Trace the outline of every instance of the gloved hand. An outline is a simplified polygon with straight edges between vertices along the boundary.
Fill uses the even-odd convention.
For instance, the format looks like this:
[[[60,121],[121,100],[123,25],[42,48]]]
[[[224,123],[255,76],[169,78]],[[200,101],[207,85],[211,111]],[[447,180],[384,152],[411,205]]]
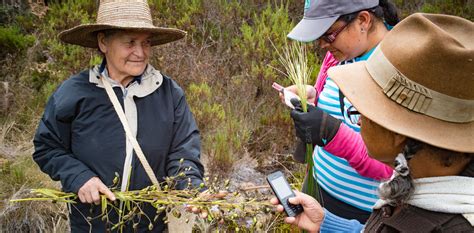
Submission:
[[[295,125],[296,135],[304,142],[318,145],[319,146],[324,146],[332,140],[340,127],[341,121],[331,116],[325,112],[318,108],[312,105],[307,105],[308,112],[303,112],[302,110],[301,103],[298,99],[294,98],[290,100],[295,108],[295,109],[291,111],[291,116],[293,120]]]

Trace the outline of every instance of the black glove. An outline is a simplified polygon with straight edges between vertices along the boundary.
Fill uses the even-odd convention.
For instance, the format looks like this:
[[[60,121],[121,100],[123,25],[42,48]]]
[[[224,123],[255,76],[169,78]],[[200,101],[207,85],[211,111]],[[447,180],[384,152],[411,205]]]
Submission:
[[[304,142],[318,145],[319,146],[324,146],[332,140],[340,127],[341,121],[331,116],[317,107],[311,105],[307,105],[307,112],[302,111],[301,103],[298,99],[294,98],[290,100],[295,109],[291,111],[291,116],[293,120],[295,125],[296,135]]]
[[[301,163],[306,163],[306,143],[298,139],[296,143],[296,147],[294,152],[292,156],[295,161]]]

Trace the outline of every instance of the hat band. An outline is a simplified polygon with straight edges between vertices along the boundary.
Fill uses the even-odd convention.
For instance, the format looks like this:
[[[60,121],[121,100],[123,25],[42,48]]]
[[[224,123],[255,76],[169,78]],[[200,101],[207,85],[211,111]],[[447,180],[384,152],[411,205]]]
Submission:
[[[385,95],[398,104],[410,110],[430,116],[434,118],[450,122],[461,123],[465,123],[474,121],[474,100],[459,99],[433,90],[411,80],[395,68],[385,56],[378,45],[369,58],[366,63],[366,67],[369,73],[376,83],[382,88]]]

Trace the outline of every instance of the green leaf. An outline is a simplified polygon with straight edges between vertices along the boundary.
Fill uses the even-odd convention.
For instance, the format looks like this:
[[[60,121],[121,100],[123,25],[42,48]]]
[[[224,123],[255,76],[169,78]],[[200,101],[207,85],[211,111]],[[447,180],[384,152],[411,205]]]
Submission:
[[[105,196],[106,195],[101,195],[101,210],[102,214],[105,214],[107,206],[107,200]]]

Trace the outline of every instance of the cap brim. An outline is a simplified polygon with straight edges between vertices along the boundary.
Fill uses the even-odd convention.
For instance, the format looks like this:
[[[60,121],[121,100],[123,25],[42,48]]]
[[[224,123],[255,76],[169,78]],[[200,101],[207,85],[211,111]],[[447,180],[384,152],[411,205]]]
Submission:
[[[164,44],[174,41],[178,40],[186,36],[186,32],[178,29],[170,28],[166,28],[150,26],[146,24],[142,25],[137,25],[124,27],[112,25],[104,24],[88,24],[84,25],[80,25],[68,30],[61,32],[58,36],[60,40],[66,43],[78,45],[85,47],[94,48],[98,48],[96,33],[99,31],[111,29],[117,29],[148,32],[151,33],[151,44],[152,46]]]
[[[333,67],[329,69],[328,74],[336,83],[344,94],[360,113],[371,120],[389,130],[408,137],[416,139],[437,147],[460,152],[470,153],[474,153],[474,122],[464,123],[453,123],[440,120],[410,110],[398,104],[390,99],[384,94],[382,89],[372,78],[366,68],[365,61],[351,64]]]
[[[292,39],[303,42],[310,42],[315,40],[322,36],[340,16],[333,16],[326,18],[310,19],[304,18],[297,24],[287,36]]]

